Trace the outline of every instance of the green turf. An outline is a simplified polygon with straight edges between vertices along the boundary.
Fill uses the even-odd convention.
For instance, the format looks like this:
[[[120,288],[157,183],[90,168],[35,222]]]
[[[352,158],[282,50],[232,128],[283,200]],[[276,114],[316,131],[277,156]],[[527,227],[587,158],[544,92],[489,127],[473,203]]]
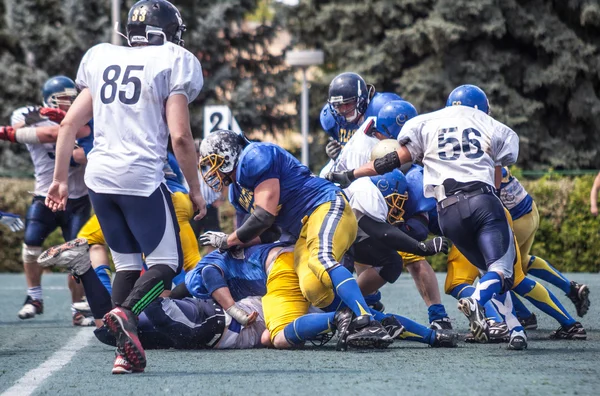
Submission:
[[[207,395],[253,394],[352,395],[391,394],[415,395],[536,394],[600,394],[600,388],[600,321],[598,308],[600,304],[600,274],[571,274],[571,279],[586,282],[591,288],[592,307],[582,322],[588,331],[588,341],[548,341],[546,336],[558,326],[553,320],[537,312],[541,330],[529,332],[529,351],[506,351],[504,345],[474,345],[461,343],[457,349],[433,349],[417,343],[398,342],[384,352],[336,352],[332,346],[293,351],[258,350],[240,351],[147,351],[148,367],[144,374],[116,376],[110,374],[114,353],[112,349],[94,340],[75,355],[72,361],[43,382],[34,394],[100,394],[105,396],[134,394]],[[26,323],[15,316],[24,298],[25,281],[23,275],[0,275],[0,381],[0,393],[10,387],[29,370],[38,366],[54,352],[64,346],[77,331],[71,326],[65,275],[54,274],[44,277],[45,314]],[[384,288],[383,293],[387,311],[402,314],[423,323],[427,320],[426,310],[409,275],[405,273],[396,284]],[[454,299],[448,296],[442,297],[457,329],[464,334],[467,329],[467,320],[457,311]],[[570,311],[574,313],[574,306],[559,290],[551,288]],[[445,274],[438,274],[441,285]]]

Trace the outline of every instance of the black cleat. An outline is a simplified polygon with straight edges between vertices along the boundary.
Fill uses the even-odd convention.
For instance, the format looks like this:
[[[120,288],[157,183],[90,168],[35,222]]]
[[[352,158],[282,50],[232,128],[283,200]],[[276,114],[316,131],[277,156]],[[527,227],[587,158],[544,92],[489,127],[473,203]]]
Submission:
[[[444,318],[435,320],[430,323],[430,328],[436,330],[453,330],[452,325],[450,319],[447,317]]]
[[[349,334],[346,339],[347,345],[356,348],[372,348],[381,349],[386,348],[393,343],[393,340],[383,326],[369,315],[361,315],[352,320],[348,329]]]
[[[552,332],[549,337],[551,339],[582,340],[587,340],[587,334],[580,322],[576,322],[569,326],[560,326],[557,330]]]
[[[405,331],[404,327],[395,316],[387,316],[381,320],[381,324],[385,329],[388,333],[392,339],[400,339],[401,334]]]
[[[479,303],[478,301],[471,297],[467,297],[459,300],[458,305],[458,309],[465,314],[470,323],[470,329],[473,336],[476,341],[482,343],[488,342],[489,338],[489,328],[483,307]]]
[[[337,351],[347,351],[347,338],[349,334],[348,329],[353,319],[354,315],[350,308],[346,307],[336,312],[334,319],[334,323],[336,327],[338,335],[338,341],[336,347]]]
[[[522,350],[527,348],[527,337],[524,331],[513,331],[511,335],[510,336],[510,340],[507,349],[512,350]]]
[[[583,317],[588,311],[590,306],[589,293],[590,293],[589,289],[587,285],[576,283],[578,282],[570,281],[570,292],[566,295],[574,304],[576,308],[577,314],[579,317]]]
[[[519,321],[525,330],[536,330],[538,327],[537,318],[536,316],[533,312],[529,317],[523,318],[518,318]]]
[[[385,311],[385,307],[383,303],[381,301],[377,301],[377,302],[367,305],[372,309],[383,313]]]
[[[435,330],[435,338],[434,342],[431,346],[435,348],[439,347],[446,348],[454,348],[458,346],[458,333],[453,330],[442,329],[438,330]]]

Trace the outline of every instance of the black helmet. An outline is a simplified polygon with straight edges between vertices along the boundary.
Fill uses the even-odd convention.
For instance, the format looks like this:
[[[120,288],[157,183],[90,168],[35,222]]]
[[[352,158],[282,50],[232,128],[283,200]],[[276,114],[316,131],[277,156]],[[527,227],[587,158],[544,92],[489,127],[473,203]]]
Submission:
[[[347,72],[335,77],[330,84],[329,89],[329,95],[328,102],[331,108],[333,114],[338,124],[343,125],[347,123],[355,123],[366,111],[370,97],[370,90],[361,76],[355,73]],[[342,110],[341,107],[351,102],[354,106],[349,109]]]
[[[182,34],[186,29],[178,9],[168,1],[164,0],[142,0],[135,3],[130,9],[128,16],[126,28],[127,37],[130,45],[142,44],[151,45],[162,45],[165,40],[183,46]]]

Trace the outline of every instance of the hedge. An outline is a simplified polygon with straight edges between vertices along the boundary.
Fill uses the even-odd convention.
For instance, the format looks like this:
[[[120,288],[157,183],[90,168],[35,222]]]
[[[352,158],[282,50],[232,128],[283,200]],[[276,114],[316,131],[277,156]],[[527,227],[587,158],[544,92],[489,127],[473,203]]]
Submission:
[[[600,218],[593,217],[589,211],[589,193],[594,179],[593,175],[572,177],[560,176],[551,173],[537,180],[531,181],[521,179],[526,188],[536,201],[540,214],[540,225],[531,253],[547,260],[559,270],[567,272],[600,272],[600,256],[598,252],[600,245]],[[33,190],[33,179],[0,179],[0,210],[16,213],[24,216],[32,196],[27,192]],[[21,248],[23,232],[12,233],[5,226],[0,226],[0,272],[22,272]],[[225,231],[231,232],[233,211],[230,205],[223,205],[220,210],[221,214],[221,223]],[[430,259],[435,271],[446,271],[446,256],[439,255]],[[60,231],[56,230],[47,240],[43,247],[48,247],[63,241]],[[512,172],[519,177],[519,170]]]

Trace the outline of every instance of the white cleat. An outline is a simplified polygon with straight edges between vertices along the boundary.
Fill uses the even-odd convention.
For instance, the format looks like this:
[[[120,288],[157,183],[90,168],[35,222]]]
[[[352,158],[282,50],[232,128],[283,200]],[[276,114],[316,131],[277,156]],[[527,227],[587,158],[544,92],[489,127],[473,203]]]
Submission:
[[[512,350],[522,350],[527,348],[527,337],[524,331],[512,331],[510,336],[510,340],[507,349]]]
[[[485,343],[489,341],[489,328],[483,307],[478,302],[478,301],[471,297],[467,297],[459,300],[458,305],[458,309],[465,314],[470,323],[470,329],[475,340],[482,343]]]
[[[70,269],[74,275],[80,276],[87,272],[91,266],[91,262],[89,256],[89,246],[85,238],[78,238],[50,248],[43,252],[38,258],[37,262],[42,267],[47,267],[56,266]]]

